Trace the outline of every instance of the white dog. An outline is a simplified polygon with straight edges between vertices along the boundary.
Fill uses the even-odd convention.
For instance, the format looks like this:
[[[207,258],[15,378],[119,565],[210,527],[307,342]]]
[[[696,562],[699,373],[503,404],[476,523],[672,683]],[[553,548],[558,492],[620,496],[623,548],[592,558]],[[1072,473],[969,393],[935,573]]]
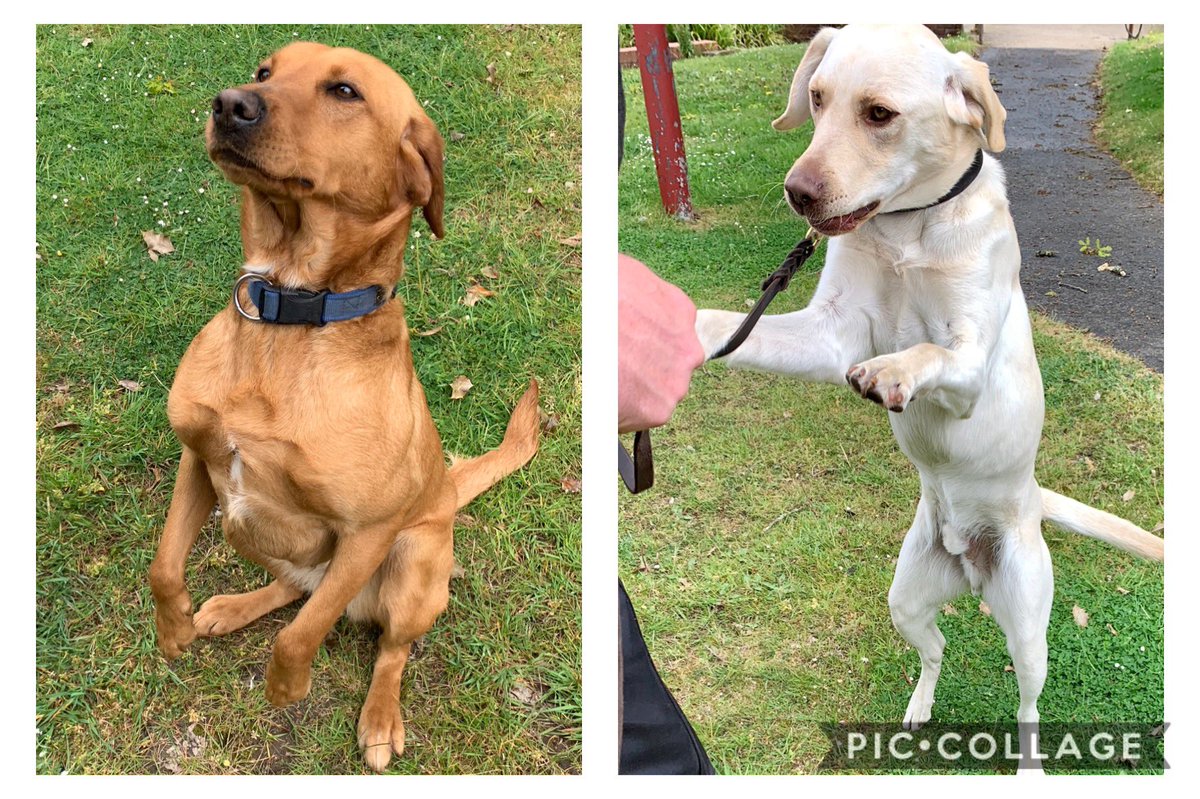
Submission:
[[[1041,534],[1042,519],[1148,558],[1163,559],[1163,541],[1130,523],[1037,486],[1033,470],[1044,417],[1043,389],[1019,276],[1021,260],[1000,165],[981,150],[1003,150],[1005,112],[990,84],[986,66],[964,54],[950,55],[926,27],[824,29],[813,39],[795,74],[786,111],[772,125],[783,132],[814,118],[813,142],[786,175],[785,192],[791,207],[830,239],[823,274],[807,309],[762,319],[742,347],[724,359],[732,366],[851,386],[863,396],[885,406],[899,446],[919,470],[922,490],[915,520],[904,541],[888,599],[895,627],[920,654],[922,671],[903,720],[906,729],[929,721],[945,643],[935,621],[940,606],[967,589],[981,593],[1005,634],[1019,683],[1021,731],[1035,730],[1047,663],[1046,633],[1054,588],[1050,557]],[[696,329],[706,352],[713,353],[728,340],[744,314],[700,310]]]

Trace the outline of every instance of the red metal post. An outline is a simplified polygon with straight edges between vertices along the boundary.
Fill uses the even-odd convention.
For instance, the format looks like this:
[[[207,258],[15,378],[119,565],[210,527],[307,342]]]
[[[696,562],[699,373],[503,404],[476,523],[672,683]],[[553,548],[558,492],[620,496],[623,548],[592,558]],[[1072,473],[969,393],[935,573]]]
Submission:
[[[665,25],[640,25],[634,24],[633,28],[643,86],[643,90],[661,198],[668,214],[680,219],[690,220],[694,218],[687,181],[687,167],[680,116],[671,67],[671,60]]]

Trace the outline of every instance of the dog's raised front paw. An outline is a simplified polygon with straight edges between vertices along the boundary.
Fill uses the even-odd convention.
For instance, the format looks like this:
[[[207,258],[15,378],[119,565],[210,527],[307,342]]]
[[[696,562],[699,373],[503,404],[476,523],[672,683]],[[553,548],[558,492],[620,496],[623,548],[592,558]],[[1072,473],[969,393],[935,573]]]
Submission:
[[[894,412],[903,412],[912,398],[915,380],[894,356],[879,356],[849,368],[845,378],[850,386],[862,396],[879,404]]]
[[[695,328],[697,336],[703,348],[706,359],[712,357],[730,338],[745,317],[745,314],[720,310],[700,309],[697,313]]]

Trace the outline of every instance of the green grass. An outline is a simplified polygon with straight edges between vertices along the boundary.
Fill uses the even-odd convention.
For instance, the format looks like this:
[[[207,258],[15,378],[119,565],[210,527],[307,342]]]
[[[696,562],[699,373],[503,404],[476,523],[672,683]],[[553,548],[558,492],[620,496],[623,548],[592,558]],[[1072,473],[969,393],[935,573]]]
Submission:
[[[561,421],[532,463],[468,507],[456,527],[456,557],[466,573],[453,581],[450,605],[409,664],[403,690],[408,749],[390,771],[436,773],[563,773],[580,769],[581,719],[580,496],[563,491],[560,479],[580,476],[580,250],[558,242],[581,231],[580,29],[564,27],[98,27],[46,26],[37,31],[37,771],[41,773],[364,773],[354,731],[375,651],[374,630],[340,621],[316,657],[310,698],[282,711],[266,703],[261,680],[274,636],[297,612],[288,607],[227,638],[199,642],[169,667],[156,650],[147,575],[168,504],[180,449],[164,415],[168,389],[186,344],[225,303],[241,262],[236,192],[205,157],[202,133],[209,102],[221,88],[247,82],[262,57],[297,38],[355,47],[384,59],[405,77],[447,139],[446,239],[432,243],[423,221],[416,221],[401,292],[413,330],[442,332],[413,340],[414,359],[447,450],[471,455],[498,445],[510,410],[531,376],[541,381],[543,408]],[[190,559],[189,584],[194,600],[263,585],[265,573],[237,557],[210,523]],[[470,309],[459,303],[471,279],[488,265],[499,271],[495,296]],[[178,250],[153,264],[141,242],[144,229],[164,232]],[[449,382],[462,373],[476,385],[465,400],[451,402]],[[193,736],[204,750],[182,759],[173,749]],[[121,390],[121,379],[142,384],[136,393]]]
[[[1162,34],[1150,34],[1138,40],[1116,43],[1101,62],[1099,78],[1103,95],[1101,116],[1096,128],[1097,138],[1130,172],[1143,187],[1163,195],[1164,98],[1164,39]]]
[[[736,48],[751,48],[782,43],[781,25],[767,24],[681,24],[667,26],[668,41],[679,42],[682,34],[686,32],[691,40],[710,40],[715,42],[721,50]],[[619,36],[620,46],[627,47],[634,45],[632,25],[626,24],[619,26]],[[685,57],[691,53],[684,53]]]
[[[828,749],[818,724],[833,721],[900,721],[920,662],[892,627],[885,599],[902,539],[912,519],[919,493],[918,474],[896,447],[883,410],[844,389],[709,366],[699,371],[672,422],[654,435],[657,483],[650,493],[621,499],[619,565],[659,669],[693,722],[720,773],[812,772]],[[788,46],[675,64],[697,223],[671,221],[660,208],[637,75],[625,71],[630,123],[620,181],[620,247],[685,289],[701,307],[737,309],[759,294],[758,285],[803,233],[803,225],[782,202],[782,177],[808,142],[812,126],[784,135],[768,125],[781,112],[802,47]],[[1086,335],[1038,316],[1034,336],[1045,381],[1048,415],[1036,473],[1042,484],[1152,528],[1163,519],[1162,377]],[[1043,721],[1160,721],[1163,714],[1163,568],[1047,526],[1045,533],[1055,564],[1056,589],[1051,622],[1049,676],[1040,705]],[[944,722],[1012,720],[1019,700],[1001,631],[978,610],[978,598],[963,596],[940,623],[948,641],[934,720]],[[804,307],[815,285],[820,258],[772,306],[773,314]],[[1081,629],[1071,619],[1076,603],[1091,614],[1090,626]]]

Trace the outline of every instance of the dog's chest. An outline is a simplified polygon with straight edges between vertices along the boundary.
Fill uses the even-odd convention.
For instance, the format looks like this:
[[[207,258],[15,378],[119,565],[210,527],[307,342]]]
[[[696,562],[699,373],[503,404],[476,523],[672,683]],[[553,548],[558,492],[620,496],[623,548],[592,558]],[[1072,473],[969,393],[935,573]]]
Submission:
[[[206,463],[227,521],[264,528],[267,523],[326,529],[389,513],[403,512],[441,463],[411,464],[418,444],[441,456],[432,421],[404,410],[424,406],[424,398],[415,379],[389,377],[376,369],[373,382],[330,369],[308,374],[303,366],[273,363],[267,358],[231,358],[222,337],[201,335],[181,363],[169,402],[169,417],[179,439]]]
[[[900,351],[922,343],[930,343],[953,350],[959,343],[962,332],[961,308],[955,306],[953,289],[948,287],[943,275],[931,268],[910,261],[908,266],[897,269],[888,276],[889,290],[885,293],[890,305],[892,325],[883,329],[890,334],[890,341],[881,342],[881,352]]]

